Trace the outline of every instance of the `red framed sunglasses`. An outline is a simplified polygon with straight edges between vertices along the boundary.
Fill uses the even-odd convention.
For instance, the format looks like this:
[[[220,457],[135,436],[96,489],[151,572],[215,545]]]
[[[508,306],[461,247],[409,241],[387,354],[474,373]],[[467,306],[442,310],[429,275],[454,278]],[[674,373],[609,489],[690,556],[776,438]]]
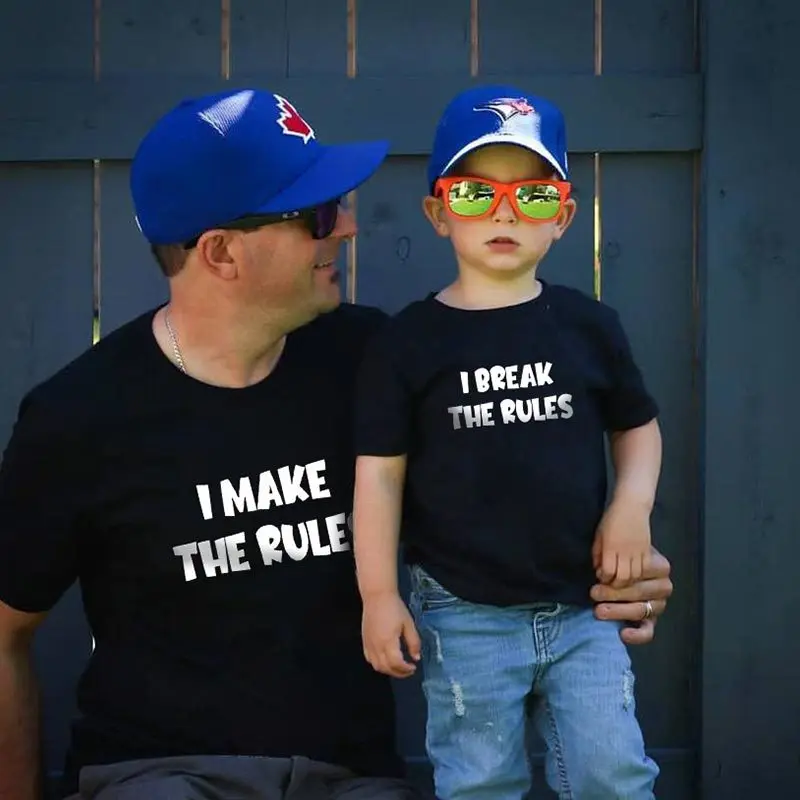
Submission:
[[[442,177],[435,183],[434,192],[436,196],[442,196],[447,213],[461,219],[482,219],[491,215],[497,208],[503,197],[507,197],[518,217],[530,222],[550,222],[557,218],[570,195],[571,182],[555,180],[529,180],[506,183],[483,178],[467,177]]]
[[[215,227],[222,229],[231,230],[253,231],[266,225],[298,219],[303,221],[314,239],[324,239],[331,235],[336,226],[342,198],[336,198],[314,207],[288,212],[245,215],[229,222]],[[197,245],[199,235],[183,244],[184,249],[192,249]]]

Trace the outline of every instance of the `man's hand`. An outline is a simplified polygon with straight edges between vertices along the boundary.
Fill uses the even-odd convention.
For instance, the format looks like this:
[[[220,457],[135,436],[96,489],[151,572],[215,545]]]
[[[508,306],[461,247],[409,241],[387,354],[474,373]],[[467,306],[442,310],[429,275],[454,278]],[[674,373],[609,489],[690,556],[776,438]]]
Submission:
[[[413,675],[417,667],[405,660],[400,645],[401,639],[404,641],[409,654],[414,661],[418,661],[420,657],[421,645],[420,639],[410,613],[399,594],[392,592],[365,598],[363,604],[362,635],[365,658],[375,670],[395,678],[404,678]]]
[[[623,627],[620,636],[625,643],[631,645],[647,644],[652,641],[657,618],[663,614],[674,588],[670,578],[671,566],[668,560],[653,547],[651,551],[650,564],[644,571],[641,579],[627,587],[618,589],[601,583],[591,587],[591,597],[596,602],[595,615],[602,620],[615,620],[632,623]],[[645,618],[648,610],[648,600],[652,608],[652,616]]]

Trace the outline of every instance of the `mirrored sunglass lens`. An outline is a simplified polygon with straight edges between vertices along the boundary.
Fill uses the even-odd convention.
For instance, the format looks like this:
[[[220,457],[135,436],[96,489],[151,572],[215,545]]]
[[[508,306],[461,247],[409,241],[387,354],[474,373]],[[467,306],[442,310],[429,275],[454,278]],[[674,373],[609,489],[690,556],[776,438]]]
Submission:
[[[541,220],[552,219],[557,216],[560,208],[560,193],[557,186],[545,184],[520,186],[516,192],[516,198],[520,211],[528,218]]]
[[[494,190],[491,185],[477,181],[458,181],[451,186],[448,193],[448,205],[452,212],[460,216],[468,217],[481,215],[487,212],[491,205],[494,198]]]
[[[338,214],[339,204],[338,199],[321,205],[316,208],[315,219],[316,217],[316,237],[320,239],[325,238],[331,234],[335,228]]]

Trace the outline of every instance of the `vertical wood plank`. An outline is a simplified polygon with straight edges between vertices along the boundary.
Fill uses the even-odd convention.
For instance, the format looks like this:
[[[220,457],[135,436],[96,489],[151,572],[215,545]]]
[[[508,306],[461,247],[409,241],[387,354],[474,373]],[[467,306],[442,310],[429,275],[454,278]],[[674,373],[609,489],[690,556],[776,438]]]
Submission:
[[[594,72],[594,5],[592,0],[565,0],[559,3],[538,3],[527,0],[500,0],[496,2],[480,2],[478,13],[479,45],[478,78],[488,82],[494,73],[531,75],[561,72]],[[570,155],[570,175],[578,208],[576,218],[562,240],[555,245],[540,266],[539,275],[550,282],[573,286],[590,295],[594,292],[594,215],[595,176],[592,156],[587,154]],[[521,90],[537,94],[535,81],[526,80],[518,85]],[[566,118],[568,143],[570,138],[570,120]],[[548,97],[549,101],[559,104],[560,98]]]
[[[602,60],[604,73],[623,72],[640,72],[677,73],[691,72],[695,70],[696,10],[696,0],[608,0],[602,4]]]
[[[469,76],[470,38],[470,0],[440,0],[434,4],[426,0],[405,0],[401,3],[380,3],[373,0],[361,0],[357,4],[357,74],[369,76],[388,76],[454,73],[465,77]],[[411,102],[413,98],[404,98],[400,102]],[[413,105],[408,112],[413,115]]]
[[[90,77],[92,73],[93,55],[93,10],[91,0],[84,0],[80,3],[53,2],[53,0],[25,0],[25,2],[7,3],[3,5],[0,33],[0,74],[5,77],[56,78]]]
[[[149,73],[219,76],[221,68],[221,0],[183,0],[179,3],[165,3],[158,0],[119,0],[103,4],[101,20],[101,54],[100,71],[102,77]],[[127,180],[129,164],[121,162],[101,164],[101,186],[100,334],[105,334],[166,298],[166,286],[143,238],[135,225]]]
[[[483,0],[479,5],[479,75],[488,78],[494,73],[521,74],[592,73],[594,69],[594,0],[560,0],[556,2],[543,2],[539,0]],[[536,87],[526,87],[535,92]]]
[[[4,247],[4,263],[0,278],[0,363],[4,364],[3,379],[0,383],[0,442],[4,447],[22,395],[35,384],[43,380],[91,345],[92,277],[92,199],[91,166],[87,164],[49,164],[33,165],[0,165],[0,232]],[[44,225],[48,235],[40,235]]]
[[[287,74],[294,77],[307,76],[344,75],[347,71],[347,6],[344,0],[287,0],[288,51],[287,62]],[[308,109],[307,114],[312,115],[314,109]],[[321,139],[325,132],[320,132]]]
[[[576,215],[570,227],[559,242],[555,243],[539,267],[538,276],[552,283],[571,286],[589,295],[594,293],[594,265],[593,260],[594,238],[594,208],[595,182],[593,158],[588,154],[569,155],[570,181],[573,185],[573,195],[577,205]]]
[[[692,748],[697,727],[699,661],[695,652],[700,630],[697,611],[700,545],[697,506],[699,420],[695,392],[694,360],[698,327],[694,311],[694,181],[693,158],[690,154],[628,155],[606,154],[603,160],[603,266],[602,299],[618,311],[646,381],[661,408],[660,423],[664,440],[664,457],[658,497],[652,520],[653,541],[671,560],[680,586],[663,621],[659,622],[657,639],[651,647],[631,651],[637,672],[637,701],[648,748]]]
[[[144,238],[135,223],[133,206],[129,188],[130,162],[104,162],[102,166],[102,194],[100,220],[100,232],[102,244],[101,271],[102,283],[101,306],[101,334],[105,335],[146,310],[167,301],[168,286]]]
[[[220,0],[181,0],[177,2],[165,2],[161,0],[115,0],[102,4],[101,21],[101,73],[103,77],[124,77],[147,74],[162,75],[220,75],[221,11]]]
[[[231,64],[231,79],[235,82],[238,74],[258,72],[286,76],[289,41],[287,25],[287,0],[230,0],[231,6],[230,24],[231,46],[230,52]]]
[[[23,394],[91,346],[92,300],[92,177],[90,164],[16,164],[0,166],[0,237],[4,246],[3,268],[0,272],[0,361],[3,365],[3,378],[0,382],[0,452],[5,448]],[[69,723],[75,711],[75,689],[77,677],[88,652],[88,634],[73,591],[58,604],[47,624],[36,633],[35,656],[43,700],[43,726],[44,760],[49,769],[59,770],[66,745]]]
[[[357,302],[377,306],[393,314],[409,303],[444,287],[455,278],[456,270],[452,250],[448,241],[437,236],[422,213],[422,200],[426,192],[426,159],[415,157],[394,157],[384,165],[378,175],[359,189],[358,289]]]
[[[800,413],[800,384],[796,352],[800,334],[800,264],[796,242],[798,205],[791,176],[800,174],[797,138],[800,116],[795,98],[800,64],[800,5],[784,0],[739,0],[735,3],[704,3],[705,132],[703,229],[705,332],[704,608],[703,742],[703,800],[790,796],[800,784],[800,693],[797,689],[800,637],[796,635],[800,592],[797,543],[800,526]],[[773,187],[772,202],[763,202],[757,195],[761,187]],[[742,179],[747,164],[755,164],[752,178]]]
[[[423,214],[421,204],[426,191],[425,159],[418,157],[394,157],[387,160],[376,176],[358,190],[357,214],[360,228],[355,275],[357,301],[396,312],[409,303],[445,286],[455,276],[455,263],[448,243],[435,235]],[[357,0],[356,80],[363,76],[385,76],[390,92],[392,76],[448,73],[469,77],[469,0],[446,0],[433,4],[420,0],[406,0],[402,3],[377,3],[370,0]],[[418,677],[395,683],[400,751],[408,758],[420,760],[425,758],[424,733],[425,705]],[[413,98],[398,98],[398,102],[409,103],[408,125],[423,124],[413,113]],[[405,596],[409,593],[405,570],[401,570],[401,586]]]

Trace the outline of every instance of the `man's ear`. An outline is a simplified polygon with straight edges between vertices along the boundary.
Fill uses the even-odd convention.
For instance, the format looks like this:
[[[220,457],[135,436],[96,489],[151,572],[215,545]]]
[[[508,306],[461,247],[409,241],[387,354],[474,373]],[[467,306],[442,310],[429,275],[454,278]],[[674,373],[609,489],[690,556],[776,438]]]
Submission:
[[[577,211],[577,204],[574,198],[569,198],[565,203],[555,223],[555,238],[560,239],[572,222]]]
[[[239,243],[235,234],[238,232],[219,229],[206,232],[200,237],[196,246],[205,267],[211,271],[218,277],[224,280],[231,280],[237,277],[238,273],[237,260],[233,251]]]
[[[440,198],[432,196],[426,196],[423,200],[422,205],[424,214],[438,235],[442,237],[449,237],[449,231],[444,203]]]

